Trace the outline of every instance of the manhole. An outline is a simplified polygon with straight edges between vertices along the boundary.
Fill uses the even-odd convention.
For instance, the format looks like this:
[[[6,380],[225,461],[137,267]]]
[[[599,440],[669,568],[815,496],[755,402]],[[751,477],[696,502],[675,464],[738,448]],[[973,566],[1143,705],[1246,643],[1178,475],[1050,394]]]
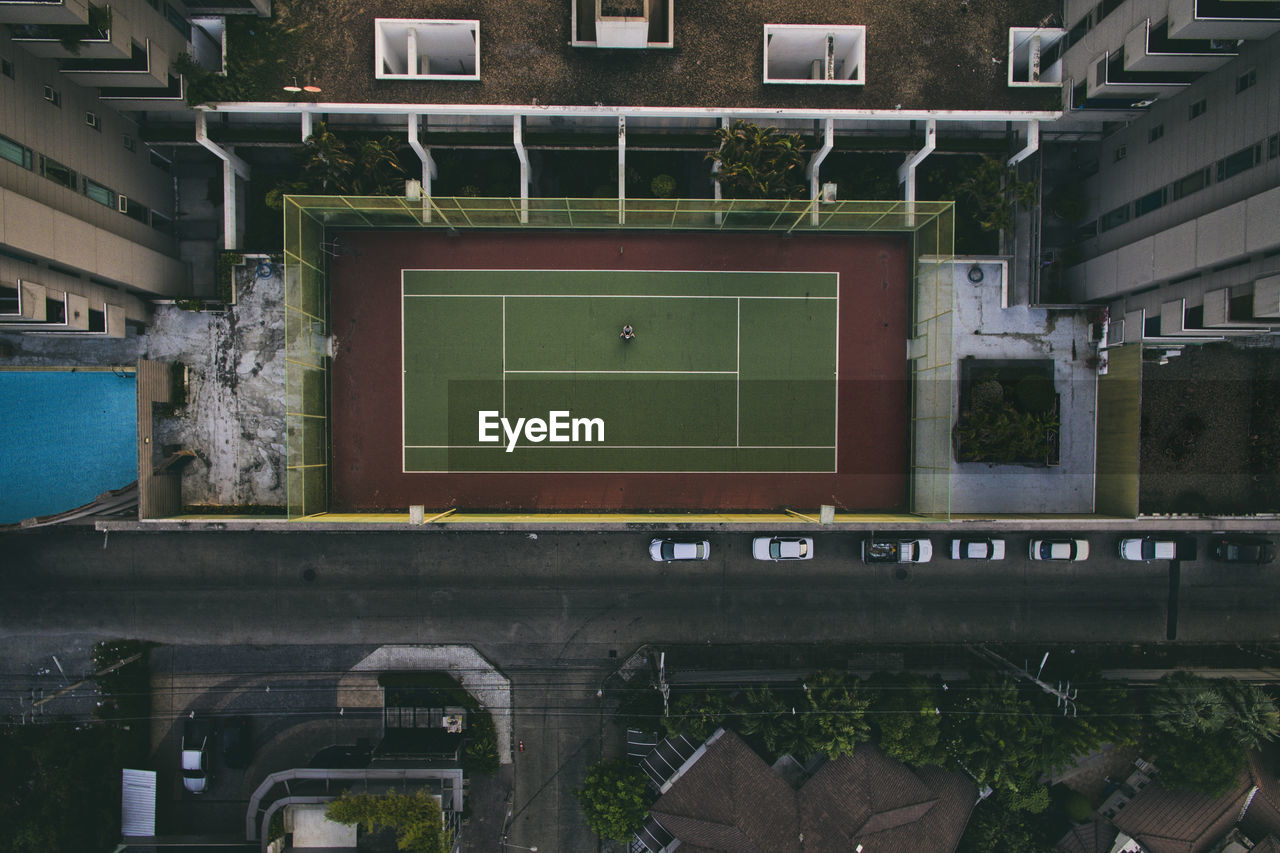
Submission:
[[[309,568],[303,571],[302,577],[305,582],[313,582],[316,578],[316,570]]]
[[[897,580],[901,580],[905,581],[910,579],[910,571],[906,568],[900,567],[894,570],[894,576]]]

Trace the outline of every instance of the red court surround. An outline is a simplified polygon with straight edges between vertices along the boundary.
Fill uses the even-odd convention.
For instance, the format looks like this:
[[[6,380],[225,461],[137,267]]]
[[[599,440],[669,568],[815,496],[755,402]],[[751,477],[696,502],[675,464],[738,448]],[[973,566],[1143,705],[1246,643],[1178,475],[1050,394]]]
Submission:
[[[908,367],[906,349],[910,279],[909,242],[906,235],[799,235],[789,238],[770,233],[540,232],[465,232],[453,237],[437,232],[355,232],[336,235],[342,250],[331,261],[331,329],[337,340],[337,355],[331,365],[331,511],[402,510],[415,503],[434,509],[525,511],[658,510],[774,510],[786,507],[813,509],[824,503],[847,511],[906,510],[908,461]],[[401,472],[401,270],[431,268],[760,270],[840,272],[837,474],[639,474],[509,473],[407,474]]]

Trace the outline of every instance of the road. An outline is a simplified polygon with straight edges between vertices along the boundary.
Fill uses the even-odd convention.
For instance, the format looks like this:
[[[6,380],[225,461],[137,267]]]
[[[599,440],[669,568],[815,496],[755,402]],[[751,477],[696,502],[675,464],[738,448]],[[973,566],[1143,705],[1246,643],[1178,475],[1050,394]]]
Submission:
[[[529,745],[517,758],[512,841],[549,849],[575,849],[584,830],[571,790],[606,745],[593,689],[640,644],[752,643],[1161,642],[1170,637],[1193,642],[1274,640],[1280,637],[1280,571],[1185,560],[1178,565],[1125,563],[1114,556],[1115,535],[1094,535],[1091,560],[1061,565],[1026,560],[1027,534],[1007,536],[1009,559],[996,563],[962,563],[945,559],[945,536],[935,535],[935,562],[907,567],[863,565],[854,533],[817,533],[812,562],[775,564],[753,561],[748,534],[712,534],[709,562],[663,565],[648,560],[646,533],[492,533],[427,529],[393,533],[100,533],[84,530],[31,531],[0,536],[0,636],[16,644],[35,637],[123,636],[178,645],[350,645],[470,643],[512,677],[516,737]]]

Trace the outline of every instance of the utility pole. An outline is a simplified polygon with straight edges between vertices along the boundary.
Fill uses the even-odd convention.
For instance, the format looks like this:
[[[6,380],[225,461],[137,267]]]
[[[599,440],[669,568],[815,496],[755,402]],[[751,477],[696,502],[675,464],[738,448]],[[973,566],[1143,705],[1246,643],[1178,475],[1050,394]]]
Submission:
[[[1019,668],[982,644],[967,647],[970,651],[1016,677],[1025,679],[1037,685],[1043,692],[1056,698],[1058,707],[1062,708],[1063,715],[1077,716],[1078,710],[1074,701],[1078,695],[1078,689],[1073,691],[1069,681],[1064,686],[1061,681],[1055,687],[1045,682],[1039,677],[1042,673],[1049,656],[1047,651],[1043,657],[1036,675],[1032,676],[1026,666]]]
[[[84,685],[100,677],[118,669],[141,658],[142,653],[137,653],[97,671],[91,676],[68,686],[52,694],[33,701],[33,710],[52,700],[71,692]]]
[[[657,688],[663,697],[664,707],[664,718],[669,716],[669,703],[670,687],[666,680],[665,673],[665,652],[659,652],[658,679],[658,683]]]

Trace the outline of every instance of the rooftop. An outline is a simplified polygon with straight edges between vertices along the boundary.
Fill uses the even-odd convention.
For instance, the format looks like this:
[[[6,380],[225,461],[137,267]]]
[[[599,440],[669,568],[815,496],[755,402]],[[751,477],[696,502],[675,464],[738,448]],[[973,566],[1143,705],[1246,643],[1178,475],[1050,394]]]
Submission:
[[[571,0],[477,0],[468,4],[443,0],[276,0],[273,7],[281,23],[299,36],[288,41],[299,56],[282,64],[321,89],[324,102],[522,105],[529,104],[733,108],[1000,110],[1057,109],[1060,91],[1012,89],[1007,86],[1005,57],[1010,26],[1034,26],[1054,18],[1061,4],[1046,0],[852,0],[759,0],[749,3],[674,2],[674,48],[627,49],[571,47]],[[374,75],[374,18],[406,18],[479,20],[480,81],[377,80]],[[865,86],[763,84],[763,31],[766,24],[862,25],[866,27]],[[281,101],[293,97],[279,91]]]

